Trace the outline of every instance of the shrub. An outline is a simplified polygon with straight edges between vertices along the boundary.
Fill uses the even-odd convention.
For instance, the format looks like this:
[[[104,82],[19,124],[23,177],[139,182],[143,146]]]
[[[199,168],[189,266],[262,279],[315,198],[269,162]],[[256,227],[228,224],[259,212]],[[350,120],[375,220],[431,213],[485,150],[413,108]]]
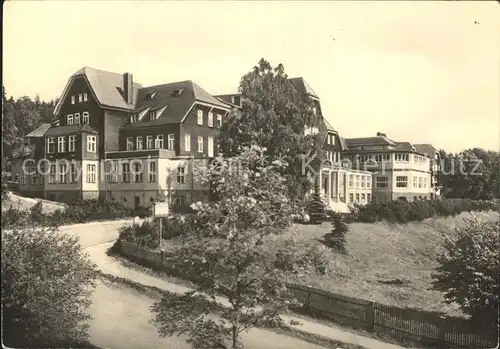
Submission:
[[[140,218],[144,218],[152,216],[152,209],[144,206],[139,206],[135,209],[134,214],[134,215],[140,217]]]
[[[345,243],[346,245],[346,238],[345,236],[348,231],[348,227],[343,218],[339,213],[333,212],[329,212],[329,216],[332,224],[332,229],[330,233],[324,235],[324,244],[329,247],[334,249],[342,253],[346,253]]]
[[[86,322],[89,318],[87,308],[90,304],[90,297],[95,284],[96,268],[86,255],[82,254],[77,237],[58,233],[52,229],[36,229],[32,227],[2,231],[2,319],[4,344],[9,347],[30,347],[34,348],[53,347],[63,347],[64,344],[87,340]]]
[[[325,204],[321,198],[319,192],[319,186],[317,182],[316,184],[314,192],[311,197],[307,206],[311,224],[319,224],[327,219],[326,208]]]
[[[397,222],[402,223],[413,221],[421,221],[427,218],[438,216],[454,216],[464,212],[499,210],[498,204],[492,201],[464,199],[458,199],[441,199],[419,200],[408,202],[404,200],[395,200],[390,202],[370,203],[364,206],[357,206],[357,210],[355,214],[350,215],[349,220],[352,221],[371,223],[384,220],[393,223]]]
[[[498,312],[499,300],[498,291],[500,287],[499,274],[500,234],[500,220],[493,222],[482,222],[475,220],[467,220],[466,226],[458,230],[458,235],[455,241],[447,240],[444,246],[444,250],[438,258],[439,265],[434,275],[433,289],[443,292],[448,303],[454,302],[458,304],[464,313],[470,315],[473,322],[494,328],[498,322]]]

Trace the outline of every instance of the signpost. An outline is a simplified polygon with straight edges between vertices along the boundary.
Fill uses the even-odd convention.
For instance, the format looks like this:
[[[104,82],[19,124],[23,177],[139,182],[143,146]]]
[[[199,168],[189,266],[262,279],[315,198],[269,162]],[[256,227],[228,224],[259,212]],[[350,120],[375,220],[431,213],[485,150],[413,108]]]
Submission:
[[[169,206],[168,202],[156,202],[153,207],[153,213],[154,217],[158,217],[159,219],[159,247],[161,253],[162,251],[162,217],[164,217],[168,216],[169,212]]]

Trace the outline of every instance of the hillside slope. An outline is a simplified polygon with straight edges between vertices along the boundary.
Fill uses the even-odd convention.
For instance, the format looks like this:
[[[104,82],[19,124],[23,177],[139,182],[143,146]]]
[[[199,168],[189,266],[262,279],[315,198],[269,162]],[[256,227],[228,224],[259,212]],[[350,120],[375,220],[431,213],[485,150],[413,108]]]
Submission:
[[[367,224],[363,223],[354,223],[349,225],[350,231],[346,234],[348,255],[342,255],[327,251],[334,264],[334,277],[305,276],[292,281],[344,295],[368,299],[395,306],[416,308],[431,311],[439,311],[452,315],[462,315],[456,304],[445,304],[442,293],[429,290],[432,279],[431,275],[437,265],[436,257],[441,250],[445,237],[454,237],[456,228],[464,225],[466,218],[471,218],[468,212],[455,217],[427,219],[423,222],[390,225],[386,223]],[[287,235],[293,236],[307,244],[313,240],[321,238],[331,228],[327,222],[320,226],[304,225],[295,225]],[[494,220],[500,217],[496,212],[474,214],[480,219]],[[402,285],[391,284],[397,279],[401,281]]]
[[[12,207],[23,211],[31,209],[40,199],[36,199],[24,197],[13,193],[9,193],[9,197],[2,205],[2,211],[5,211]],[[50,213],[58,209],[64,209],[68,207],[63,203],[46,200],[42,200],[43,211],[46,213]]]

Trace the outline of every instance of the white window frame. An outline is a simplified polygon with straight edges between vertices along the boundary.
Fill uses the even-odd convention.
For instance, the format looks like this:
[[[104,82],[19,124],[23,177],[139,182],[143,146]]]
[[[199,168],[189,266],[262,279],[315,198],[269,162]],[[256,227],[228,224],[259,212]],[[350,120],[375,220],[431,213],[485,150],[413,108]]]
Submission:
[[[147,135],[146,138],[146,149],[153,149],[153,136],[151,135]]]
[[[142,183],[144,180],[142,163],[134,163],[134,183]]]
[[[221,114],[217,114],[217,126],[218,128],[222,128],[222,116]]]
[[[164,135],[162,134],[157,134],[155,138],[155,149],[164,149]]]
[[[175,148],[175,134],[168,134],[167,137],[167,149],[170,150],[174,150]]]
[[[191,135],[190,133],[186,133],[184,136],[184,149],[186,152],[190,152],[191,150]]]
[[[72,95],[71,98],[71,104],[73,104],[74,105],[76,101],[76,99],[75,95]]]
[[[58,144],[57,148],[58,153],[66,152],[66,140],[65,136],[59,136],[58,139]]]
[[[68,114],[67,117],[67,125],[73,125],[73,114]]]
[[[88,112],[83,112],[82,117],[82,123],[85,124],[89,124],[90,120],[90,116]]]
[[[77,177],[77,171],[76,164],[72,163],[74,164],[70,164],[70,182],[72,183],[76,183],[78,182]]]
[[[88,95],[85,91],[85,93],[83,93],[83,101],[86,102],[88,101]]]
[[[389,180],[388,176],[377,176],[376,179],[376,188],[388,188],[389,186]]]
[[[88,135],[87,138],[87,152],[92,153],[96,153],[96,149],[97,147],[96,142],[97,138],[96,136]]]
[[[208,156],[210,157],[214,157],[214,138],[212,137],[208,137],[208,144],[207,148]]]
[[[176,178],[177,180],[177,184],[185,184],[185,177],[186,173],[185,168],[184,166],[179,166],[177,169],[177,174]]]
[[[65,184],[66,182],[67,184],[67,168],[66,164],[59,164],[59,183]]]
[[[396,176],[396,187],[399,188],[408,188],[408,176]]]
[[[203,136],[198,136],[197,139],[197,150],[199,153],[203,153]]]
[[[75,113],[74,116],[74,124],[80,124],[80,115],[79,113]]]
[[[89,183],[96,183],[96,165],[94,164],[87,164],[86,182]]]
[[[122,164],[121,168],[122,182],[125,183],[130,183],[131,176],[130,165],[129,163],[124,163],[126,164]]]
[[[68,152],[75,152],[76,148],[76,135],[70,135],[68,138]]]
[[[126,149],[127,151],[134,150],[134,142],[133,137],[127,137],[126,140]]]
[[[197,124],[199,125],[203,125],[203,111],[202,109],[198,109],[197,112]]]
[[[54,153],[56,152],[55,137],[50,137],[48,138],[47,139],[47,153],[50,154]],[[52,149],[53,148],[51,152],[51,145],[53,146]]]
[[[143,141],[143,137],[141,136],[137,136],[136,139],[136,150],[143,150],[143,145],[144,147]]]
[[[213,121],[213,112],[209,112],[208,115],[208,127],[212,127],[214,126]]]
[[[154,161],[150,161],[148,166],[149,182],[150,183],[156,183],[157,176],[156,173],[156,162]]]
[[[106,164],[107,168],[108,180],[109,183],[118,183],[118,163],[115,161],[107,161]]]
[[[57,169],[55,164],[51,164],[49,170],[49,184],[55,184],[56,182],[57,174],[56,176]]]
[[[83,95],[84,94],[80,93],[78,95],[78,101],[79,103],[83,102]]]

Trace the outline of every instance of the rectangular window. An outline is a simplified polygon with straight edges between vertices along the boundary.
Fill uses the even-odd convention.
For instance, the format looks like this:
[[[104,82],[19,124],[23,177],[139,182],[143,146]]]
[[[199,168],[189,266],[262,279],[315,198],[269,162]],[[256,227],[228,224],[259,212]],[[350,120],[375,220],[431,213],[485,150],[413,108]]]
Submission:
[[[361,176],[361,188],[364,188],[365,186],[365,176]]]
[[[27,177],[26,173],[23,173],[21,177],[21,185],[25,186],[26,184],[27,186]]]
[[[422,181],[423,183],[422,179],[424,178],[420,177],[418,179],[418,185],[419,183],[418,187],[421,188],[423,187],[423,185]]]
[[[75,104],[76,99],[74,94],[73,96],[72,94],[71,99],[71,104]]]
[[[106,162],[107,166],[108,182],[111,183],[118,183],[118,166],[117,162],[112,161],[108,161]]]
[[[371,201],[371,195],[369,192],[367,195],[367,203],[370,203]]]
[[[70,182],[72,183],[76,183],[77,181],[77,173],[76,164],[71,164],[70,167]]]
[[[75,152],[76,146],[76,135],[71,135],[69,136],[68,147],[68,151],[71,152]]]
[[[203,110],[199,109],[197,112],[197,124],[199,125],[203,125]]]
[[[51,137],[47,139],[47,153],[55,153],[55,138],[53,137]]]
[[[191,137],[189,133],[186,133],[184,136],[184,147],[186,152],[190,152],[191,150]]]
[[[221,114],[217,114],[217,126],[218,128],[222,128],[222,116]]]
[[[356,182],[355,186],[356,188],[360,188],[360,175],[356,175]]]
[[[356,203],[359,203],[360,201],[360,194],[358,193],[356,193]]]
[[[136,149],[138,150],[142,150],[143,148],[143,138],[142,136],[138,136],[137,138],[136,136]]]
[[[58,152],[65,152],[66,150],[66,140],[64,136],[60,136],[59,138],[58,136]]]
[[[134,182],[137,183],[142,183],[143,181],[143,177],[142,164],[140,163],[135,163],[134,166]]]
[[[371,188],[371,184],[372,178],[371,176],[366,176],[367,180],[366,179],[366,184],[367,188]]]
[[[379,176],[381,177],[376,177],[376,187],[379,188],[388,188],[388,177],[386,176]]]
[[[351,193],[349,195],[349,202],[352,203],[354,202],[354,195],[355,194]]]
[[[133,137],[127,137],[126,140],[126,150],[133,150],[134,148],[134,146]]]
[[[164,138],[163,134],[159,134],[161,135],[157,135],[155,141],[155,149],[164,149]]]
[[[79,113],[75,113],[74,116],[74,124],[80,124],[80,115]]]
[[[79,93],[78,97],[78,101],[80,104],[83,100],[83,94],[81,93]]]
[[[361,196],[361,202],[362,204],[366,204],[366,198],[364,193],[362,193]]]
[[[184,184],[185,182],[185,168],[183,167],[178,167],[177,172],[177,183],[180,184]]]
[[[198,136],[197,141],[197,148],[198,152],[202,153],[203,151],[203,138],[202,136]]]
[[[172,150],[176,149],[175,148],[175,134],[168,134],[167,139],[168,143],[167,145],[167,149]]]
[[[130,181],[130,164],[126,163],[128,164],[122,164],[122,182],[127,183],[131,182]]]
[[[88,101],[88,94],[87,93],[83,93],[83,101],[86,102]]]
[[[89,113],[87,112],[83,112],[82,119],[82,123],[85,124],[89,124],[90,120],[89,119]]]
[[[353,188],[354,182],[354,175],[350,174],[349,177],[349,188]]]
[[[406,176],[396,176],[396,187],[400,188],[404,188],[408,187],[408,177]]]
[[[90,164],[88,164],[87,167],[87,175],[86,177],[87,183],[95,183],[96,181],[96,165]]]
[[[49,184],[53,184],[56,183],[56,165],[50,165],[49,182]]]
[[[88,135],[87,138],[87,151],[91,153],[96,153],[96,136],[92,136]]]
[[[212,137],[208,137],[208,155],[209,157],[213,157],[214,155],[214,138]]]
[[[154,162],[149,162],[149,182],[152,183],[156,183],[156,162],[152,161]]]
[[[213,127],[213,114],[214,113],[210,112],[208,114],[208,125],[209,127]]]
[[[415,176],[413,176],[413,187],[416,188],[417,188],[417,184],[418,178]]]
[[[67,168],[66,164],[60,164],[59,167],[59,183],[66,183],[67,175]]]
[[[31,181],[32,185],[37,185],[38,183],[38,177],[39,175],[35,172],[35,173],[31,175]],[[36,169],[30,169],[30,173],[31,172],[36,171]]]
[[[40,164],[40,173],[38,175],[40,179],[40,184],[43,185],[44,185],[45,180],[44,175],[45,177],[45,166],[44,164]]]
[[[427,188],[427,178],[425,178],[423,179],[424,183],[423,181],[423,187],[426,188]]]
[[[147,149],[152,149],[153,147],[153,136],[149,135],[146,138],[146,143]]]
[[[73,114],[68,114],[67,117],[67,125],[73,125]]]

